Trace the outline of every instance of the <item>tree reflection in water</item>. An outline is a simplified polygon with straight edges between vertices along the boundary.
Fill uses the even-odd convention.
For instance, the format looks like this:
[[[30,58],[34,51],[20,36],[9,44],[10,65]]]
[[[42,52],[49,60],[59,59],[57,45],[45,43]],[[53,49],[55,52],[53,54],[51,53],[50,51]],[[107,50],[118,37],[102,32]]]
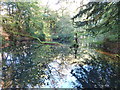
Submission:
[[[76,77],[78,82],[82,84],[82,87],[87,88],[104,88],[108,87],[111,88],[118,88],[120,83],[119,84],[119,79],[120,79],[117,72],[118,72],[116,68],[111,64],[110,65],[107,61],[101,60],[100,60],[101,58],[98,59],[98,57],[95,61],[95,59],[91,60],[88,61],[87,59],[84,63],[86,64],[84,65],[79,65],[75,68],[72,71],[71,69],[71,74]],[[75,87],[80,88],[82,88],[78,85]]]
[[[120,72],[119,60],[112,60],[108,57],[105,56],[105,57],[95,54],[90,53],[92,52],[86,53],[83,52],[86,51],[81,49],[81,53],[79,50],[79,58],[75,59],[70,53],[71,53],[68,47],[60,47],[48,46],[50,45],[42,46],[30,45],[20,44],[22,45],[18,45],[4,48],[2,52],[2,60],[3,58],[2,65],[2,77],[4,84],[3,83],[3,88],[17,88],[15,87],[22,88],[40,87],[57,88],[96,88],[113,87],[118,87],[120,83],[119,78]]]
[[[117,70],[119,70],[119,66],[117,68],[116,65],[120,65],[119,64],[119,60],[114,61],[110,61],[110,58],[108,58],[108,62],[104,57],[97,56],[96,52],[95,55],[91,53],[84,53],[86,54],[81,54],[81,58],[77,59],[74,59],[74,56],[71,56],[64,59],[64,61],[60,60],[60,58],[59,58],[48,65],[48,69],[49,67],[47,74],[49,77],[46,81],[46,85],[43,87],[56,88],[90,88],[118,88],[120,83],[119,78],[120,80],[119,74],[120,72]]]
[[[8,47],[3,49],[2,53],[2,57],[3,61],[2,63],[3,67],[2,65],[3,72],[2,77],[3,75],[4,86],[2,87],[6,88],[10,88],[10,87],[14,88],[18,87],[20,88],[24,88],[28,87],[28,85],[32,87],[32,86],[36,86],[37,84],[39,85],[43,84],[43,78],[42,80],[41,76],[44,75],[44,71],[43,71],[45,67],[45,64],[48,62],[43,61],[41,62],[40,60],[42,56],[37,56],[37,50],[39,50],[39,48],[36,49],[35,46],[31,45],[27,45],[21,44],[22,45],[12,47],[14,46]],[[41,52],[40,54],[45,54]],[[33,61],[36,60],[37,60],[37,62]],[[44,56],[43,60],[45,58]]]

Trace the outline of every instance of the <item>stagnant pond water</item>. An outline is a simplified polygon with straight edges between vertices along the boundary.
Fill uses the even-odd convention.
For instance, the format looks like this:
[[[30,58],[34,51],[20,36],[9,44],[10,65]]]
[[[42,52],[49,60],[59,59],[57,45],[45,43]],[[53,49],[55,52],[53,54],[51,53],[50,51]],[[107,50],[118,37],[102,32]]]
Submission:
[[[97,52],[93,49],[79,47],[77,55],[76,54],[77,58],[75,58],[74,53],[74,49],[70,49],[68,45],[62,46],[55,46],[45,45],[25,44],[20,44],[22,45],[10,46],[2,49],[2,80],[3,88],[103,88],[107,87],[112,88],[118,88],[120,84],[120,62],[118,58],[109,56],[103,55]]]

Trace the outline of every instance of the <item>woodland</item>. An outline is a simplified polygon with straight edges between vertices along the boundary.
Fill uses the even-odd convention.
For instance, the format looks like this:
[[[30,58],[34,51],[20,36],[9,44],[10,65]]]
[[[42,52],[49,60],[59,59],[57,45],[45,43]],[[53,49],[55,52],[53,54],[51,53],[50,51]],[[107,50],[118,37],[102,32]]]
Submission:
[[[77,81],[74,82],[72,88],[118,88],[120,84],[120,24],[120,2],[91,2],[84,4],[77,8],[78,12],[71,17],[69,11],[63,7],[55,11],[46,6],[42,6],[40,2],[0,2],[1,13],[0,16],[1,21],[0,30],[0,47],[1,51],[0,54],[2,58],[0,63],[2,70],[1,69],[2,74],[0,74],[1,78],[0,83],[3,86],[0,88],[36,88],[34,87],[40,88],[45,85],[49,88],[62,88],[61,83],[60,85],[56,84],[59,83],[61,79],[59,78],[59,81],[56,80],[57,77],[53,77],[58,73],[61,78],[65,78],[61,68],[60,67],[67,64],[64,62],[70,63],[66,66],[70,68],[75,64],[79,66],[79,68],[72,68],[70,71],[71,75],[75,77]],[[53,72],[52,66],[50,68],[50,63],[55,61],[53,60],[61,60],[59,65],[59,70],[54,67],[55,63],[53,66],[56,71]],[[69,0],[61,0],[58,4],[62,2],[68,3]],[[85,69],[85,64],[92,68]],[[71,88],[72,84],[71,86],[64,86],[63,88]],[[46,79],[50,81],[49,84],[46,84]],[[86,55],[90,57],[85,58]],[[83,74],[85,73],[86,77]],[[74,83],[78,82],[78,84]],[[81,76],[80,78],[79,73]],[[83,59],[83,61],[80,60]]]

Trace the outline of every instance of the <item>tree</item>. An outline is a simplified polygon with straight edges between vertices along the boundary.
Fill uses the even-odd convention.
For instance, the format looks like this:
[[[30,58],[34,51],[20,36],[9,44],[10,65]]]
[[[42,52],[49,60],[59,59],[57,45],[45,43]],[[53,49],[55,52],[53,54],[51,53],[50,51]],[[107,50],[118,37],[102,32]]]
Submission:
[[[15,43],[20,40],[20,42],[22,38],[25,39],[27,37],[32,39],[36,39],[38,40],[40,44],[50,44],[54,45],[55,43],[49,42],[43,42],[41,41],[45,41],[44,24],[43,16],[43,12],[42,12],[43,10],[39,7],[38,3],[32,2],[5,2],[1,4],[5,7],[4,9],[7,15],[6,16],[8,17],[3,17],[2,22],[3,20],[2,27],[3,25],[3,30],[7,32],[9,35],[10,33],[10,40],[14,42],[12,43]],[[56,43],[56,46],[57,45],[60,43]]]
[[[60,9],[57,11],[50,10],[50,9],[46,7],[44,11],[43,17],[44,23],[44,27],[45,25],[44,31],[48,33],[46,34],[48,38],[53,39],[53,41],[60,42],[60,43],[64,43],[71,42],[73,40],[74,36],[74,29],[69,15],[68,15],[64,13],[61,17],[60,13],[61,9]]]
[[[120,31],[119,29],[120,27],[119,22],[120,24],[119,16],[120,18],[120,2],[112,3],[114,2],[104,2],[106,3],[98,2],[90,2],[87,4],[82,6],[78,14],[73,17],[72,19],[74,23],[75,26],[78,27],[84,28],[87,33],[88,31],[88,33],[93,35],[94,36],[98,36],[102,34],[107,34],[105,35],[113,34],[109,37],[108,35],[108,38],[112,39],[117,40],[120,38],[119,36],[120,36],[118,32]]]
[[[37,31],[42,32],[43,27],[42,20],[40,16],[40,11],[39,13],[36,11],[39,11],[39,8],[36,3],[32,3],[28,2],[25,3],[21,2],[5,2],[7,3],[3,3],[5,7],[6,6],[8,7],[4,9],[7,9],[7,17],[3,17],[3,29],[7,32],[13,34],[14,34],[13,37],[13,39],[15,35],[16,37],[15,33],[19,35],[19,34],[17,33],[30,35],[38,37],[39,35],[40,34],[36,33]]]

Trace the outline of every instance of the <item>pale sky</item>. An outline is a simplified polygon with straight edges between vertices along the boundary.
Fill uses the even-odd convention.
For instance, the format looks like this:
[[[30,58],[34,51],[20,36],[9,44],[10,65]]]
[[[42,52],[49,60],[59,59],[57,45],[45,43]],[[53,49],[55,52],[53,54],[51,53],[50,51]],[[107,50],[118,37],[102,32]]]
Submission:
[[[57,10],[62,7],[64,8],[64,7],[68,7],[66,8],[70,14],[71,17],[74,16],[76,13],[78,13],[79,9],[78,9],[78,11],[76,11],[78,7],[80,7],[80,5],[82,5],[82,4],[87,4],[89,2],[89,0],[41,0],[41,1],[43,5],[47,5],[47,3],[50,9],[52,9],[52,10]],[[65,2],[60,2],[59,4],[58,1],[68,1],[68,3],[67,4]],[[57,3],[58,3],[58,4]]]
[[[67,11],[68,11],[71,17],[77,14],[78,13],[79,9],[77,10],[78,7],[80,7],[80,5],[82,5],[82,4],[87,4],[89,2],[89,0],[37,0],[41,2],[43,6],[45,6],[48,5],[49,7],[48,8],[50,8],[51,10],[57,10],[61,8],[66,8]],[[5,14],[5,12],[1,12],[1,15],[4,15]],[[62,1],[68,1],[68,3],[62,2]],[[59,2],[59,3],[58,2]],[[57,3],[58,3],[58,4]]]
[[[46,5],[48,3],[50,9],[55,10],[57,10],[62,7],[67,7],[67,9],[70,13],[70,15],[71,17],[75,15],[79,12],[79,9],[76,11],[77,8],[84,4],[87,4],[89,2],[116,2],[120,1],[120,0],[40,0],[43,4],[44,5]],[[59,2],[62,1],[67,1],[70,3],[65,4],[67,3],[63,3],[55,4],[59,1]],[[69,2],[73,2],[74,3],[71,3]],[[74,2],[74,1],[75,1],[76,2]]]

